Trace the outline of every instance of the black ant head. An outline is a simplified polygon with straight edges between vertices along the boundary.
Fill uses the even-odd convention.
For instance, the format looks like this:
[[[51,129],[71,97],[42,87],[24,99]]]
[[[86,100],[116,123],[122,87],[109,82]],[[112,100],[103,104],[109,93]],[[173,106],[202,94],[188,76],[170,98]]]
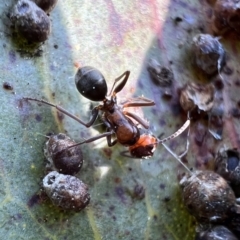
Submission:
[[[104,100],[108,90],[106,82],[104,77],[100,71],[90,66],[87,66],[79,68],[75,76],[75,83],[77,88],[81,95],[92,101],[102,101]]]
[[[139,140],[133,145],[129,147],[129,151],[132,157],[140,158],[144,158],[146,159],[152,157],[156,148],[156,146],[158,142],[156,137],[148,133],[142,133],[140,136]]]

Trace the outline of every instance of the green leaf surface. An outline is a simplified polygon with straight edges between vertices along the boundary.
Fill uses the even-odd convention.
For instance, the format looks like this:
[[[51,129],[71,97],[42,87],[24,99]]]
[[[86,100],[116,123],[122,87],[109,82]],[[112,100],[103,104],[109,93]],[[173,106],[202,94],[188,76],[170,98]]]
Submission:
[[[109,149],[106,140],[102,139],[82,146],[84,157],[84,166],[77,176],[90,187],[91,204],[81,212],[77,213],[64,211],[52,205],[49,199],[41,197],[41,186],[45,171],[46,162],[43,152],[43,147],[46,140],[44,136],[50,132],[65,132],[76,141],[95,135],[104,130],[101,126],[86,129],[74,120],[58,114],[56,110],[44,105],[22,101],[22,96],[42,98],[59,105],[86,121],[89,117],[91,102],[80,95],[75,88],[74,77],[78,66],[90,65],[95,67],[103,73],[110,88],[115,78],[127,70],[131,71],[130,79],[124,89],[118,95],[119,100],[142,95],[155,101],[156,106],[137,109],[149,120],[151,131],[157,136],[167,136],[178,130],[187,119],[187,115],[181,111],[178,101],[178,89],[187,82],[198,78],[192,68],[190,46],[193,35],[202,32],[211,32],[210,22],[211,8],[205,1],[190,0],[122,1],[113,1],[60,0],[50,15],[52,30],[50,37],[40,48],[43,52],[41,56],[21,55],[23,49],[11,37],[8,19],[6,15],[14,1],[0,2],[1,19],[0,52],[1,83],[10,82],[14,88],[11,92],[1,88],[1,101],[0,138],[1,146],[0,169],[0,239],[111,239],[142,239],[193,240],[195,233],[195,225],[194,220],[185,209],[182,202],[178,182],[179,176],[187,171],[160,145],[151,159],[141,160],[122,157],[120,153],[127,149],[119,144]],[[191,124],[190,139],[190,148],[185,161],[189,168],[204,168],[212,159],[217,148],[226,144],[230,147],[239,147],[239,121],[228,114],[233,109],[239,108],[239,79],[237,69],[239,65],[239,45],[235,42],[221,39],[228,53],[227,65],[232,71],[231,75],[223,73],[226,83],[222,100],[225,112],[223,141],[216,141],[207,131],[202,146],[196,145],[200,123],[196,121]],[[161,88],[152,82],[147,71],[147,65],[150,59],[156,59],[161,65],[172,69],[175,78],[174,95],[171,100],[165,99]],[[173,152],[179,154],[185,150],[187,132],[168,143]],[[145,197],[139,200],[136,196],[138,187],[145,189]],[[182,21],[175,21],[178,16]]]

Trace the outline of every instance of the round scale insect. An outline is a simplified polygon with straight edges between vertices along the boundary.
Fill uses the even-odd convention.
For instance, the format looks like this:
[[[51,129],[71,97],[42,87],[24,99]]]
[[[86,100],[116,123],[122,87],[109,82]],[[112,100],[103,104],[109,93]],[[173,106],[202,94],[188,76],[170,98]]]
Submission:
[[[187,112],[191,111],[195,109],[201,110],[206,112],[211,110],[214,104],[214,98],[215,90],[212,84],[206,84],[206,85],[189,82],[191,83],[187,83],[181,91],[180,98],[180,103],[183,109]]]
[[[10,17],[15,29],[19,34],[30,42],[34,42],[37,43],[45,41],[48,37],[50,32],[50,22],[49,18],[46,13],[33,2],[29,0],[19,0],[14,6],[11,14]]]
[[[107,141],[109,147],[114,146],[117,142],[129,148],[130,152],[136,157],[141,158],[147,158],[152,156],[156,145],[176,137],[180,134],[189,126],[190,122],[189,120],[175,133],[164,139],[156,139],[153,135],[144,133],[141,132],[139,125],[146,129],[149,129],[149,124],[135,113],[128,111],[129,108],[134,107],[143,107],[156,105],[153,101],[144,97],[140,97],[129,99],[121,106],[117,104],[117,93],[123,89],[130,75],[130,71],[125,72],[117,78],[115,80],[109,95],[111,96],[107,98],[107,85],[105,79],[99,70],[89,66],[84,66],[86,67],[79,68],[76,74],[75,79],[76,86],[78,90],[82,95],[90,100],[99,102],[100,100],[103,103],[93,108],[91,112],[91,117],[89,121],[85,123],[80,119],[61,107],[53,104],[46,101],[28,97],[23,99],[40,102],[56,108],[59,111],[74,119],[86,127],[92,126],[101,111],[102,115],[101,118],[107,129],[106,132],[85,140],[81,142],[68,147],[69,148],[86,143],[92,142],[98,139],[106,137]],[[117,137],[112,140],[113,135]]]
[[[55,6],[56,5],[58,0],[31,0],[33,1],[42,9],[47,13],[51,12],[52,10]]]
[[[240,9],[239,5],[239,1],[229,0],[217,0],[214,7],[213,18],[213,30],[219,34],[224,35],[231,35],[228,33],[235,33],[239,35],[240,33],[240,13],[239,9]]]
[[[215,172],[216,172],[228,181],[235,193],[236,197],[240,197],[240,155],[238,150],[236,149],[231,149],[221,148],[218,152],[215,158],[214,163]]]
[[[233,191],[226,181],[221,176],[214,172],[210,171],[196,171],[189,176],[187,175],[182,178],[180,182],[180,186],[182,187],[182,194],[184,203],[191,214],[199,221],[203,223],[220,223],[225,221],[232,215],[236,212],[237,207],[236,203],[236,199]]]
[[[85,184],[80,180],[74,176],[61,174],[55,171],[53,171],[44,177],[43,182],[43,187],[46,193],[53,203],[53,204],[66,210],[80,211],[88,205],[90,201],[90,195],[88,191],[88,186]]]
[[[238,239],[227,227],[220,225],[218,226],[213,226],[209,227],[205,230],[202,230],[197,233],[195,240],[238,240]]]
[[[74,148],[67,148],[70,146],[76,143],[63,133],[60,133],[55,135],[51,135],[45,145],[44,152],[45,156],[49,162],[46,167],[52,171],[54,170],[64,174],[74,175],[79,172],[81,168],[83,163],[83,159],[82,152],[79,145]]]
[[[147,69],[149,73],[152,80],[158,85],[162,87],[169,87],[169,89],[172,85],[174,80],[174,76],[172,71],[169,69],[160,65],[155,59],[150,59]]]
[[[219,73],[224,64],[225,60],[225,52],[222,45],[219,41],[218,38],[212,36],[208,34],[197,34],[193,39],[192,47],[193,49],[195,63],[199,69],[203,70],[206,74],[211,75],[216,74],[214,73]]]
[[[215,159],[214,163],[215,167],[215,171],[223,177],[232,184],[237,185],[239,185],[240,183],[240,155],[237,149],[229,149],[221,148],[218,152]]]

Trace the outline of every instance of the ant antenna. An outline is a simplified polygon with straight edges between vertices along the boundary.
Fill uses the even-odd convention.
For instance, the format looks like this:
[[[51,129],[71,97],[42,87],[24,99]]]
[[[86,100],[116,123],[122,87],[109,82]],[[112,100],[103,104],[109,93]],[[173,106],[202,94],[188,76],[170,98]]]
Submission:
[[[36,134],[44,137],[50,139],[50,136],[45,135],[37,132]]]
[[[162,143],[162,144],[169,153],[172,154],[172,155],[185,169],[192,174],[191,170],[182,162],[180,157],[175,154],[165,143]]]
[[[181,161],[181,157],[182,157],[188,152],[189,144],[189,140],[188,140],[190,133],[190,128],[189,128],[187,136],[187,140],[186,149],[180,156],[178,156],[164,143],[167,141],[177,137],[178,136],[187,129],[190,125],[190,112],[188,112],[188,118],[187,120],[181,128],[177,131],[168,137],[167,137],[163,139],[158,139],[158,143],[161,143],[170,154],[172,154],[177,161],[189,172],[192,173],[188,167]]]
[[[121,78],[116,78],[114,81],[114,82],[110,91],[108,95],[107,93],[107,96],[111,96],[111,95],[116,84],[120,79]]]
[[[117,89],[119,89],[115,92],[119,92],[125,84],[129,76],[130,72],[128,71],[125,72],[115,79],[110,92],[107,96],[111,96],[114,89],[115,89],[115,90]],[[123,85],[119,84],[121,85],[119,86],[115,88],[116,83],[121,80],[123,80],[121,79],[125,76],[123,83]],[[117,88],[120,87],[120,89]]]
[[[177,131],[171,135],[163,139],[158,139],[158,142],[156,143],[160,143],[162,144],[167,141],[175,138],[178,136],[188,128],[190,124],[190,119],[187,119],[187,120],[181,128]]]

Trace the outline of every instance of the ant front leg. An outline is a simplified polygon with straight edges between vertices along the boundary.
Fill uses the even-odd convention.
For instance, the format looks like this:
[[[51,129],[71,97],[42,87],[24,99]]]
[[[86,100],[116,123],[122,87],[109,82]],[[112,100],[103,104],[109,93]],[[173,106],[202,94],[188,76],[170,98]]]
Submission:
[[[132,98],[125,102],[122,107],[124,108],[133,107],[141,107],[154,106],[155,104],[155,102],[153,100],[146,98],[142,96],[143,97]]]
[[[66,115],[75,120],[81,124],[88,128],[88,127],[92,126],[96,119],[98,115],[99,111],[99,106],[92,109],[91,116],[90,120],[86,123],[84,122],[80,119],[66,110],[60,106],[56,105],[41,99],[41,100],[39,99],[27,97],[25,97],[22,99],[39,102],[55,108],[60,112]]]

